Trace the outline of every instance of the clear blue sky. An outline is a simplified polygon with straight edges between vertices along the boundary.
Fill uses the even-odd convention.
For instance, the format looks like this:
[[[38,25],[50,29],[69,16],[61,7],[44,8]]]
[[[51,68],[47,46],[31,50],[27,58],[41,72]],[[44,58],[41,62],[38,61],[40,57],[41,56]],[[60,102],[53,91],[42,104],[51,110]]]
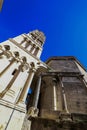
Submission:
[[[87,68],[87,0],[4,0],[4,2],[2,10],[0,13],[0,42],[1,42],[9,38],[14,37],[22,33],[27,33],[35,29],[38,29],[44,32],[46,36],[46,40],[41,58],[44,61],[51,56],[67,56],[72,55],[78,58],[81,63]]]

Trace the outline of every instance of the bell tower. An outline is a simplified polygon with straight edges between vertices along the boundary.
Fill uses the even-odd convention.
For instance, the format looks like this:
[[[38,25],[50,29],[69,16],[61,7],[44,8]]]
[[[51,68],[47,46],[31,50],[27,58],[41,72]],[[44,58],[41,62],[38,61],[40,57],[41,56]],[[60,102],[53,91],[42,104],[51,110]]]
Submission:
[[[26,103],[25,105],[26,97],[28,92],[34,75],[41,61],[40,60],[40,56],[42,52],[43,46],[45,40],[45,36],[44,35],[41,31],[36,30],[27,34],[23,34],[12,39],[12,38],[6,41],[1,43],[0,48],[0,117],[3,117],[1,118],[0,119],[0,129],[3,130],[12,130],[14,127],[14,130],[21,130],[26,111]]]

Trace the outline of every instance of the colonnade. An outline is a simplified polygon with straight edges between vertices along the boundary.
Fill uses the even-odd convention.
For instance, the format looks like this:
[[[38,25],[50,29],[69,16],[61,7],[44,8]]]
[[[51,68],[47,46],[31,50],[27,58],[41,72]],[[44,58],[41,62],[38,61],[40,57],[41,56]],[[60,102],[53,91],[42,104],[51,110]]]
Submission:
[[[3,100],[7,101],[16,105],[17,103],[17,105],[22,103],[22,107],[25,104],[26,98],[28,92],[34,75],[35,71],[34,65],[33,67],[31,64],[32,63],[27,63],[26,57],[24,57],[20,58],[19,54],[16,52],[13,53],[9,51],[11,54],[8,58],[7,57],[8,50],[5,50],[3,46],[1,47],[0,45],[0,50],[2,54],[2,58],[0,60],[3,60],[4,62],[4,57],[6,57],[5,59],[7,58],[7,62],[10,62],[6,64],[8,65],[4,67],[2,71],[1,69],[0,76],[0,98]]]
[[[39,46],[38,47],[35,43],[34,44],[32,40],[28,38],[23,35],[22,34],[23,38],[23,39],[20,44],[22,46],[31,53],[37,57],[38,55],[39,50],[41,50]]]

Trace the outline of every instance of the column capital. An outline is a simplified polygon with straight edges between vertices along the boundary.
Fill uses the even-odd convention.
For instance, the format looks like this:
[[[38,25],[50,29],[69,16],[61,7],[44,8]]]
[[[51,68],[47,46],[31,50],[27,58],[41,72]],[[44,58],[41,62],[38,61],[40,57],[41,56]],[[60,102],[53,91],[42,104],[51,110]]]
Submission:
[[[28,73],[34,72],[35,74],[36,70],[35,68],[30,68],[29,72]]]
[[[52,80],[54,84],[57,84],[57,80],[54,76],[52,79]]]
[[[13,56],[11,51],[9,51],[5,50],[4,53],[7,57],[8,58],[12,57]]]
[[[28,114],[28,117],[37,117],[39,112],[39,109],[34,107],[30,107],[27,114]]]

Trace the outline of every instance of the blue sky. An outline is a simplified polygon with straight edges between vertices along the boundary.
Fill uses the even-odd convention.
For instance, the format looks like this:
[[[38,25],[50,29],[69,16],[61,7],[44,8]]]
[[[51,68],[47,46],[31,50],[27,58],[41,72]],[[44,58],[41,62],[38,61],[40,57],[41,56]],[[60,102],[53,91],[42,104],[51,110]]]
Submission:
[[[87,68],[87,0],[4,0],[4,2],[2,10],[0,13],[0,42],[1,42],[9,38],[11,38],[21,34],[22,33],[27,33],[35,29],[38,29],[44,32],[46,36],[46,41],[44,45],[44,49],[41,58],[45,62],[49,57],[54,56],[73,56],[77,57],[82,64]]]

